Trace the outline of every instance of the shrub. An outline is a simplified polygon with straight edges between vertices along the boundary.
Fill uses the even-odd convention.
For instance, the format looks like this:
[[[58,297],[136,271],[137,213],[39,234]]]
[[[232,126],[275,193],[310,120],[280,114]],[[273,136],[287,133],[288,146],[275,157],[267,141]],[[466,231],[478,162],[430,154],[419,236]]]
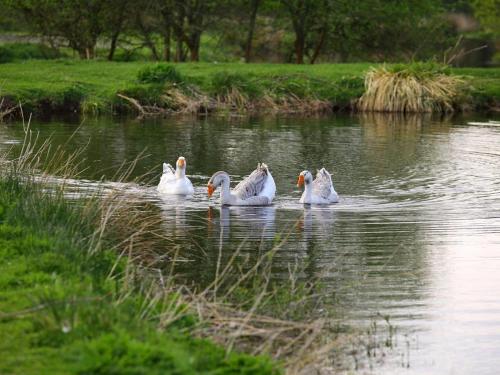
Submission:
[[[138,74],[138,78],[139,82],[144,83],[149,83],[162,84],[167,82],[172,83],[178,84],[183,82],[183,77],[177,70],[174,66],[167,64],[156,64],[151,66],[148,66],[140,70]]]

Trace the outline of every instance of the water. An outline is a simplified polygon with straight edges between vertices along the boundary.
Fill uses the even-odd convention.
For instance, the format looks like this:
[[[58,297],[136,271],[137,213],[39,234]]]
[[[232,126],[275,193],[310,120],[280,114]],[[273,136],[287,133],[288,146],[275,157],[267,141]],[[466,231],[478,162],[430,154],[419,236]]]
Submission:
[[[206,120],[176,119],[139,122],[133,120],[87,119],[82,123],[33,123],[32,128],[40,133],[40,138],[52,137],[54,143],[72,151],[87,144],[81,163],[88,168],[72,184],[79,187],[95,188],[95,181],[104,177],[110,184],[123,161],[134,159],[145,150],[129,180],[153,170],[151,184],[126,183],[112,186],[132,192],[139,199],[153,203],[163,217],[162,231],[182,247],[185,264],[180,270],[184,277],[201,284],[209,282],[215,273],[219,248],[226,260],[239,245],[243,255],[256,257],[288,234],[290,238],[278,252],[274,269],[276,277],[286,277],[288,265],[303,265],[302,278],[322,278],[337,311],[354,325],[368,325],[378,316],[388,316],[399,332],[394,352],[372,369],[372,373],[417,374],[497,374],[500,367],[500,127],[486,121],[495,117],[475,116],[446,119],[371,115],[367,116],[337,116],[332,118],[286,119],[211,118]],[[228,170],[234,183],[254,169],[259,160],[270,166],[277,185],[277,197],[273,206],[264,208],[219,208],[217,198],[208,201],[205,185],[211,174],[219,170]],[[298,204],[300,192],[295,185],[299,172],[304,169],[314,170],[324,166],[332,173],[335,186],[341,197],[340,203],[326,208],[306,208]],[[163,160],[174,163],[178,155],[186,156],[188,172],[195,186],[195,196],[189,201],[157,195],[154,184],[158,181]],[[20,124],[0,125],[0,147],[18,149],[23,133]]]

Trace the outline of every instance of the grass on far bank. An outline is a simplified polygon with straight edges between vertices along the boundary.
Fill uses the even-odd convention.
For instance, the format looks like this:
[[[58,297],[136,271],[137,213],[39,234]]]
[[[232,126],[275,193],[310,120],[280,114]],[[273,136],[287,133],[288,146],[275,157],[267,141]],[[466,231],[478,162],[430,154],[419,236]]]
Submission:
[[[123,109],[128,103],[117,97],[117,93],[123,93],[133,97],[144,104],[154,104],[161,100],[164,87],[139,82],[138,73],[147,66],[155,66],[151,63],[137,62],[120,63],[114,62],[66,60],[44,61],[31,60],[23,62],[0,65],[1,89],[1,96],[11,98],[13,102],[21,101],[25,109],[37,113],[46,111],[59,112],[78,111],[80,106],[84,112],[109,113]],[[252,80],[258,90],[279,85],[283,89],[299,97],[312,96],[344,106],[348,105],[352,98],[361,95],[363,86],[362,73],[368,68],[367,64],[299,66],[291,65],[257,64],[253,65],[239,64],[184,63],[174,65],[188,83],[204,93],[215,96],[213,81],[221,72],[239,76],[247,80]]]
[[[134,98],[144,105],[168,105],[168,99],[164,95],[164,86],[140,81],[137,74],[145,68],[156,64],[141,62],[128,62],[124,63],[97,61],[59,60],[45,61],[40,59],[0,65],[0,96],[7,98],[12,103],[21,102],[26,110],[33,111],[36,116],[58,112],[113,113],[119,111],[129,111],[135,108],[116,94],[121,93]],[[227,95],[227,87],[220,87],[220,75],[235,79],[231,82],[251,82],[237,87],[244,100],[271,93],[271,101],[280,104],[285,104],[292,99],[298,102],[312,99],[323,102],[333,109],[350,108],[353,101],[357,100],[364,92],[364,75],[372,65],[367,63],[349,64],[289,65],[283,64],[198,63],[182,63],[174,66],[187,84],[206,97],[224,101],[232,99]],[[492,106],[500,101],[500,68],[468,68],[464,69],[451,69],[452,74],[465,75],[465,80],[473,86],[472,107]],[[290,103],[289,107],[293,107],[297,103]]]

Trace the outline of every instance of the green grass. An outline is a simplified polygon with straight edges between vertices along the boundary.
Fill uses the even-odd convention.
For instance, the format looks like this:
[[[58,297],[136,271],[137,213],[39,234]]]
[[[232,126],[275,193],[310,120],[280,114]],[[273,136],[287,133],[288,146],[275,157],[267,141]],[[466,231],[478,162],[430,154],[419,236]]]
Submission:
[[[137,286],[125,287],[126,279],[122,276],[129,265],[123,260],[119,261],[114,251],[106,250],[108,243],[97,251],[92,251],[91,239],[100,216],[99,207],[93,201],[83,206],[69,203],[61,193],[49,194],[38,185],[25,180],[21,181],[16,175],[4,173],[0,177],[0,338],[0,374],[7,374],[263,374],[281,373],[267,357],[257,357],[233,352],[228,354],[223,348],[207,340],[190,336],[189,329],[194,323],[195,318],[185,314],[162,330],[158,330],[158,316],[165,311],[167,301],[157,303],[147,315],[143,306],[150,306],[146,294]]]
[[[99,61],[59,60],[45,61],[31,60],[23,62],[0,64],[0,95],[7,97],[14,102],[19,101],[23,102],[26,110],[37,113],[45,111],[52,112],[59,111],[66,112],[82,109],[86,112],[104,112],[109,113],[124,107],[126,103],[116,97],[117,92],[154,96],[147,103],[160,101],[161,87],[139,82],[138,75],[140,71],[155,64],[143,62],[128,62],[124,63]],[[359,98],[363,92],[363,76],[373,64],[366,63],[350,64],[325,64],[313,65],[218,63],[185,63],[175,65],[176,70],[187,84],[208,95],[214,95],[214,87],[220,86],[222,74],[230,75],[232,82],[251,89],[251,96],[267,91],[279,96],[291,95],[328,101],[334,107],[343,108],[349,105],[351,100]],[[453,74],[465,75],[474,87],[473,99],[479,103],[498,103],[500,99],[500,68],[467,68],[451,70]],[[140,101],[143,97],[134,97]]]

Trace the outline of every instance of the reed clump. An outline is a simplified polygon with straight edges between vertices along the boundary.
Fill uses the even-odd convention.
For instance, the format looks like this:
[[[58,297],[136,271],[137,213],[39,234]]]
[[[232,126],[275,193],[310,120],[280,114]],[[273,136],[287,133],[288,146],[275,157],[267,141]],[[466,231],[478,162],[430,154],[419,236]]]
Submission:
[[[459,77],[451,75],[447,67],[433,63],[414,63],[408,65],[400,64],[389,67],[383,66],[371,69],[365,76],[365,91],[357,103],[357,108],[362,111],[395,112],[409,113],[426,112],[436,112],[445,113],[452,112],[461,106],[467,93],[465,81]]]

